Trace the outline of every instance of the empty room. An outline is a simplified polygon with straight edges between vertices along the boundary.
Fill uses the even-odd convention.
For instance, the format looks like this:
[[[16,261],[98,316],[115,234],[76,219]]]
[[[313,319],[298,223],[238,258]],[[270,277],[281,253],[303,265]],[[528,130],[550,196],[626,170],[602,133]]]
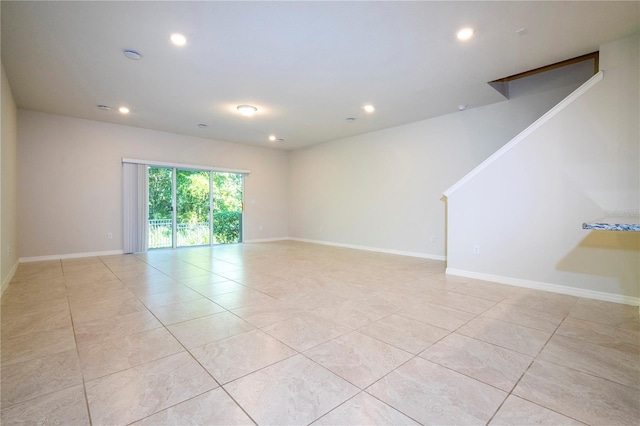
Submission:
[[[0,424],[8,425],[638,425],[640,411],[640,1],[5,1],[0,1],[1,34],[0,265]]]

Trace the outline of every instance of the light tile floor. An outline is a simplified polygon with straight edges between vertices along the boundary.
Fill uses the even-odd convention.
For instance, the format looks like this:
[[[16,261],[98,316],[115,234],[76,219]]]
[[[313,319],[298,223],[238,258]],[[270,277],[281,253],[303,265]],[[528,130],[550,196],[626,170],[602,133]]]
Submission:
[[[637,425],[640,420],[640,323],[637,307],[585,299],[444,275],[443,262],[293,242],[277,242],[149,252],[141,254],[21,264],[1,303],[1,424],[125,425],[200,424],[327,424],[480,424],[503,425],[550,424]]]

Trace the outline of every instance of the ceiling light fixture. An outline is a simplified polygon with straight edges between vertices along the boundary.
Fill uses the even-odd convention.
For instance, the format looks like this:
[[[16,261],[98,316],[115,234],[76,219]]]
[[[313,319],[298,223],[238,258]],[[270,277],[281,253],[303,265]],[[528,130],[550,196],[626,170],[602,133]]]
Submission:
[[[363,110],[368,113],[373,113],[375,111],[375,107],[372,105],[368,104],[363,107]]]
[[[352,117],[349,117],[344,120],[348,123],[352,123],[356,121],[356,118]]]
[[[208,127],[208,125],[206,124],[201,123],[197,125],[197,127],[203,129]]]
[[[268,139],[270,140],[268,141],[272,141],[272,142],[277,140],[276,136],[274,135],[270,135]]]
[[[141,55],[137,52],[132,50],[124,50],[123,53],[126,58],[133,60],[139,60],[141,59]]]
[[[469,27],[461,29],[457,33],[457,38],[462,41],[465,41],[471,39],[474,34],[474,29]]]
[[[179,33],[174,33],[170,35],[170,39],[173,44],[177,46],[184,46],[187,42],[187,40],[185,36]]]
[[[97,109],[98,108],[105,111],[109,111],[111,109],[110,107],[106,105],[100,104],[101,105],[97,105]]]
[[[130,111],[131,110],[127,107],[123,107],[125,106],[119,108],[119,112],[123,114],[128,114]]]
[[[468,107],[469,106],[465,104],[461,104],[457,106],[459,111],[463,111],[467,109]]]
[[[243,115],[249,117],[253,116],[257,111],[257,108],[253,106],[249,105],[238,105],[236,109]]]

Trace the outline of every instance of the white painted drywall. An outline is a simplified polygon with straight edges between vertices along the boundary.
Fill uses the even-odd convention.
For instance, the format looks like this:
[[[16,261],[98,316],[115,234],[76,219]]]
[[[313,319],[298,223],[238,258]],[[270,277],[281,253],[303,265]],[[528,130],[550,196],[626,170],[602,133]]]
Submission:
[[[245,179],[245,240],[287,237],[287,192],[288,154],[282,151],[204,139],[18,109],[19,160],[20,258],[122,250],[122,157],[188,164],[251,170],[251,175]],[[113,240],[107,239],[107,233],[113,233]]]
[[[441,200],[443,191],[484,160],[577,87],[580,83],[573,83],[568,86],[556,86],[551,90],[520,96],[508,101],[455,113],[423,121],[293,151],[290,160],[290,211],[289,235],[296,238],[411,253],[440,259],[445,253],[445,203]]]
[[[640,296],[640,233],[591,231],[581,229],[582,223],[603,217],[606,211],[637,212],[640,205],[640,129],[639,35],[603,45],[600,50],[600,68],[605,72],[603,80],[454,192],[448,198],[448,269],[547,284],[632,298]],[[473,254],[473,246],[479,246],[480,254]]]
[[[17,167],[17,109],[4,68],[0,63],[1,73],[1,143],[0,153],[1,163],[0,192],[0,220],[1,224],[0,233],[0,280],[2,291],[6,288],[18,263],[18,228]]]

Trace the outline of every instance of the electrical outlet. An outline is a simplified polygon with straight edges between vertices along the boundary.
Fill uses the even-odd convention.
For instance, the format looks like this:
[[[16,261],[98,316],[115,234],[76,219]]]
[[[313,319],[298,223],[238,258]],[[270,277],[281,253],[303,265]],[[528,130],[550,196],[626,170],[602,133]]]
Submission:
[[[480,247],[478,245],[474,245],[473,248],[473,252],[475,255],[479,255],[480,253]]]
[[[7,251],[6,249],[7,255],[7,256],[11,256],[12,254],[12,248],[9,246],[7,246]]]
[[[430,242],[433,243],[437,242],[436,241],[436,240],[435,236],[431,236],[430,238]]]
[[[109,232],[108,234],[107,232],[107,237],[109,240],[113,239],[113,233]]]
[[[319,232],[323,232],[323,227],[321,227],[323,226],[319,227]]]

